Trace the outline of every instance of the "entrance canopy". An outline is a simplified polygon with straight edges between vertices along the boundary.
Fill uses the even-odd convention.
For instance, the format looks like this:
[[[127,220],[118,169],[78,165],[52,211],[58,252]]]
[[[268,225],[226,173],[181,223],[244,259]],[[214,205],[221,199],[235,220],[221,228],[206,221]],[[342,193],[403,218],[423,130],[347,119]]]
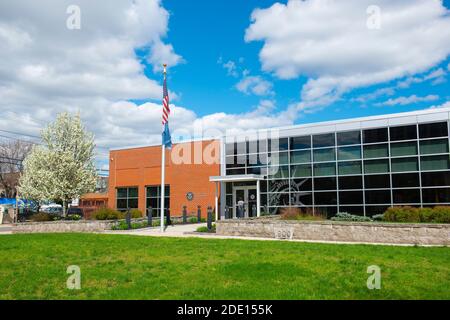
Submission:
[[[210,182],[215,182],[216,186],[215,205],[216,220],[218,220],[219,213],[218,202],[218,184],[224,182],[256,182],[256,194],[257,202],[256,206],[257,210],[257,217],[261,216],[260,215],[260,205],[261,201],[260,188],[260,180],[264,180],[264,176],[252,174],[247,175],[243,175],[221,176],[210,176]]]
[[[210,178],[210,182],[244,182],[259,181],[264,179],[264,176],[252,174],[248,174],[250,175],[242,175],[222,176],[211,176]]]

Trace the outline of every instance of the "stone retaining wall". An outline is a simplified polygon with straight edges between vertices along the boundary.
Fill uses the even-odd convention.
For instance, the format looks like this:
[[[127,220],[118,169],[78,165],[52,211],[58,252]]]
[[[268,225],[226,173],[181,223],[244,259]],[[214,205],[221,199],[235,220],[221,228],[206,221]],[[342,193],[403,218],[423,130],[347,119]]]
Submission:
[[[12,232],[15,233],[52,233],[89,232],[102,232],[106,230],[110,230],[112,226],[118,223],[118,221],[109,220],[105,221],[89,220],[83,220],[81,221],[63,221],[41,222],[34,222],[18,223],[13,225]]]
[[[365,222],[305,221],[292,221],[257,218],[258,219],[225,220],[216,222],[216,231],[217,235],[234,236],[261,237],[265,238],[284,239],[292,239],[312,241],[360,242],[367,243],[404,244],[433,245],[450,245],[450,225],[444,224],[412,224]]]

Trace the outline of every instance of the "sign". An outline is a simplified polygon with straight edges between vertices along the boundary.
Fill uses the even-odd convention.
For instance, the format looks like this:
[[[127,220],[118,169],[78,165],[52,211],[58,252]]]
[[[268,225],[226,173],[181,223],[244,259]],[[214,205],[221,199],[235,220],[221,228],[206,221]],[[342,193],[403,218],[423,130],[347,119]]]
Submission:
[[[192,192],[188,192],[186,195],[186,197],[188,201],[192,201],[194,198],[194,194]]]

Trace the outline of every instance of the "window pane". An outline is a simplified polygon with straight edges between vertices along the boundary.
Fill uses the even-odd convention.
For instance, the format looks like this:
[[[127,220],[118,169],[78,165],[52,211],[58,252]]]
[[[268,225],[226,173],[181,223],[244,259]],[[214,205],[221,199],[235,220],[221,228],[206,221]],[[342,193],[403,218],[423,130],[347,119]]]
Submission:
[[[351,161],[349,162],[340,162],[338,166],[339,171],[339,175],[346,175],[357,174],[361,174],[361,161]]]
[[[339,203],[342,204],[363,204],[363,192],[361,191],[345,191],[343,192],[339,192]]]
[[[450,186],[450,172],[446,171],[447,172],[426,172],[422,173],[422,186]]]
[[[301,151],[292,151],[291,154],[291,160],[290,158],[291,163],[307,163],[311,162],[311,151],[309,150],[305,150]]]
[[[384,173],[389,172],[389,161],[387,160],[367,160],[369,161],[364,161],[364,172],[367,173]]]
[[[295,193],[291,193],[291,205],[294,206],[311,206],[312,204],[312,195],[311,193],[307,194],[303,193],[297,193],[293,192]]]
[[[422,190],[423,200],[424,203],[445,203],[450,202],[450,189],[448,188],[439,188],[437,189],[424,189]]]
[[[416,139],[417,137],[417,130],[416,125],[408,125],[410,126],[391,127],[390,130],[390,140],[392,141],[405,140]]]
[[[402,187],[419,187],[420,185],[419,178],[419,174],[417,173],[408,173],[406,174],[393,174],[392,177],[392,182],[393,188]]]
[[[418,169],[418,161],[416,157],[412,158],[408,158],[392,159],[392,172],[400,172],[413,171],[417,171]]]
[[[137,198],[138,196],[138,188],[129,188],[128,195],[129,198]]]
[[[330,148],[328,149],[322,149],[314,150],[314,160],[315,162],[330,161],[335,161],[335,150],[334,148]]]
[[[379,145],[365,145],[364,148],[364,158],[368,159],[369,158],[380,158],[387,157],[388,155],[388,145],[386,144],[381,144]]]
[[[337,144],[340,145],[348,145],[359,144],[361,143],[360,132],[361,131],[353,131],[349,132],[341,132],[337,133]]]
[[[380,128],[378,129],[374,129],[364,130],[363,135],[363,139],[364,143],[369,143],[384,142],[388,140],[388,133],[387,128]]]
[[[364,208],[361,206],[339,206],[339,212],[345,212],[350,214],[355,215],[363,216],[364,214]]]
[[[360,159],[361,157],[361,147],[359,146],[354,146],[350,147],[342,147],[338,148],[338,159],[341,160],[345,160]]]
[[[281,138],[279,139],[272,139],[268,140],[268,144],[270,152],[271,151],[283,151],[288,150],[288,138]]]
[[[391,156],[393,157],[398,156],[417,155],[417,142],[407,142],[403,143],[392,143],[391,146]]]
[[[313,144],[314,148],[326,147],[331,146],[335,146],[335,137],[334,133],[329,133],[331,134],[327,134],[317,135],[313,136]]]
[[[226,173],[228,175],[240,175],[245,174],[245,169],[229,169],[231,170],[227,170]]]
[[[368,204],[390,204],[391,202],[391,194],[390,190],[372,190],[370,191],[366,191],[365,194],[365,202]]]
[[[293,192],[298,191],[311,191],[312,189],[312,179],[310,178],[306,178],[308,179],[297,179],[291,180],[291,186],[290,190]]]
[[[433,154],[444,153],[448,153],[449,149],[448,144],[448,140],[446,139],[441,139],[437,140],[430,140],[420,141],[420,153],[423,154]]]
[[[362,176],[347,176],[345,177],[339,177],[338,181],[339,185],[339,189],[362,189]]]
[[[127,196],[127,188],[118,188],[117,191],[117,198],[126,198]]]
[[[395,190],[394,188],[393,193],[393,197],[394,203],[399,204],[413,204],[420,203],[420,190],[418,189],[403,189]]]
[[[323,176],[334,175],[336,174],[336,170],[335,163],[324,163],[320,164],[315,164],[314,167],[314,175],[317,176]]]
[[[311,165],[294,165],[292,166],[291,167],[291,177],[308,177],[312,176],[311,167]]]
[[[148,188],[147,186],[147,197],[157,197],[159,196],[159,192],[158,192],[160,187],[153,186],[149,186]]]
[[[247,149],[246,146],[247,146],[246,142],[242,141],[238,141],[236,144],[236,150],[237,148],[236,154],[245,154],[247,153]]]
[[[388,175],[371,175],[369,176],[365,176],[364,178],[365,188],[370,189],[375,189],[390,188],[390,176]]]
[[[160,199],[158,198],[148,198],[146,202],[147,206],[148,209],[150,207],[154,209],[158,209],[160,208],[159,203]]]
[[[279,192],[288,192],[289,188],[289,180],[269,180],[269,191],[270,193]]]
[[[227,143],[226,146],[226,155],[234,155],[235,153],[235,147],[236,149],[235,143]]]
[[[315,206],[316,205],[330,205],[337,204],[337,193],[335,192],[316,192],[314,195]]]
[[[337,211],[337,207],[335,206],[324,206],[326,207],[320,206],[322,207],[317,207],[315,208],[315,212],[317,212],[319,214],[326,216],[328,219],[336,215]]]
[[[309,136],[304,136],[302,137],[292,137],[290,143],[291,143],[290,148],[291,150],[302,149],[306,149],[311,148],[311,137]]]
[[[272,193],[268,194],[268,205],[271,206],[289,206],[289,193]]]
[[[336,188],[336,178],[332,177],[334,178],[315,178],[314,181],[314,189],[317,190],[335,190]]]
[[[134,208],[138,208],[138,199],[129,199],[128,202],[128,208],[132,209]]]
[[[273,166],[269,168],[269,178],[289,178],[289,167],[287,166]]]
[[[447,156],[435,156],[421,157],[421,169],[422,171],[433,170],[445,170],[450,169],[449,156],[445,155]]]
[[[435,123],[423,124],[419,125],[419,132],[420,138],[430,138],[435,137],[446,136],[448,135],[447,122],[441,122],[439,123]]]
[[[126,209],[127,207],[127,200],[125,199],[117,199],[117,208],[118,210],[122,209]]]
[[[371,217],[374,215],[382,214],[390,207],[388,206],[366,206],[366,216],[370,216]]]

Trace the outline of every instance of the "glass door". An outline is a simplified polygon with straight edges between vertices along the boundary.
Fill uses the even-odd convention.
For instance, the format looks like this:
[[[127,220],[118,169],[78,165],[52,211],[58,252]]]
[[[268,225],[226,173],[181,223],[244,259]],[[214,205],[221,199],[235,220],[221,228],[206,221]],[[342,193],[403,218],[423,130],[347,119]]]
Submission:
[[[233,218],[246,218],[256,216],[256,212],[257,194],[256,188],[253,186],[242,186],[238,187],[233,187]]]

